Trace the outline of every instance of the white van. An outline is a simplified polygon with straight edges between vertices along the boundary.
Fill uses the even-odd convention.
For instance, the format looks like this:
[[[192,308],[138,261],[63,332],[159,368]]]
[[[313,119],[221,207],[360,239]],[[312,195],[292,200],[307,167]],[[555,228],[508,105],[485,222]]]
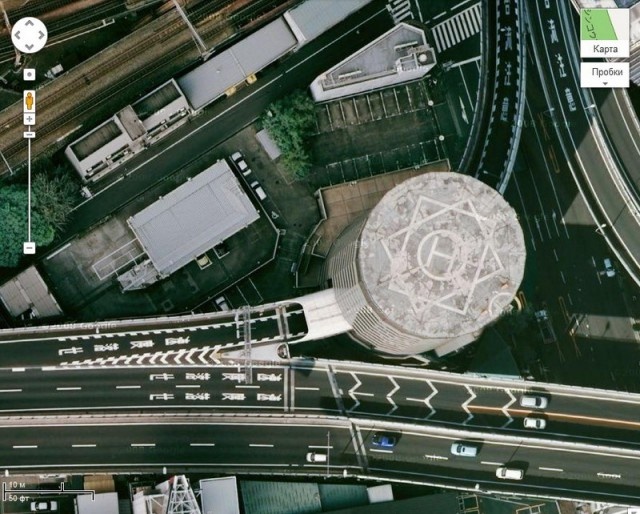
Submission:
[[[546,397],[535,395],[522,395],[520,398],[520,406],[528,408],[537,409],[545,409],[548,404],[548,400]]]
[[[546,420],[542,418],[530,417],[525,417],[524,420],[524,427],[526,428],[537,429],[542,430],[546,428]]]
[[[327,455],[323,453],[309,452],[306,456],[306,461],[310,463],[326,463],[327,461]]]
[[[453,455],[467,457],[476,457],[478,453],[478,447],[474,444],[469,443],[465,442],[454,442],[451,447],[451,452]]]
[[[496,477],[500,479],[517,480],[522,480],[524,476],[524,472],[523,469],[503,467],[499,467],[496,471]]]

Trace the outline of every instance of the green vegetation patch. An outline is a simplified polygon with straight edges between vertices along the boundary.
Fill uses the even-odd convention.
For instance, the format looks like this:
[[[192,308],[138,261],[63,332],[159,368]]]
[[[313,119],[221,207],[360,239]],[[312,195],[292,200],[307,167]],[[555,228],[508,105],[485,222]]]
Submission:
[[[303,91],[299,90],[271,104],[262,119],[262,124],[279,148],[282,154],[281,161],[285,169],[293,176],[300,178],[305,177],[311,168],[311,158],[308,140],[313,134],[315,126],[315,108],[313,100]]]
[[[607,9],[581,9],[581,40],[616,40],[617,37]]]

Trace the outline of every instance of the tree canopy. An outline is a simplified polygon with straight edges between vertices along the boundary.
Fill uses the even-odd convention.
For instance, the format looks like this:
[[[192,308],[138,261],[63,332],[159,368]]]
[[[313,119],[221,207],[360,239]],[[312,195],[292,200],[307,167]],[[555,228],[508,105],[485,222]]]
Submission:
[[[308,139],[312,135],[315,124],[315,112],[313,100],[303,91],[299,90],[271,104],[266,114],[262,119],[263,126],[280,149],[282,153],[282,164],[289,172],[298,177],[304,177],[311,168],[311,158],[308,145]]]
[[[34,175],[32,182],[32,188],[31,239],[38,247],[47,246],[53,241],[57,233],[64,225],[70,213],[74,202],[75,188],[73,181],[66,175],[54,172],[51,179],[44,171]],[[18,265],[23,253],[23,243],[28,241],[28,194],[26,184],[12,184],[0,186],[0,267],[14,267]]]

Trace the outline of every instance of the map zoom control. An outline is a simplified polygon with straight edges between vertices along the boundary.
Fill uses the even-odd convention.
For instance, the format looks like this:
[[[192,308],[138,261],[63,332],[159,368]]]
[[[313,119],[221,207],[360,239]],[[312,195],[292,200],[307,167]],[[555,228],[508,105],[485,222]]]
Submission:
[[[24,53],[33,54],[43,49],[48,39],[48,33],[45,24],[37,18],[29,17],[25,17],[17,21],[13,26],[11,36],[13,44],[17,50]]]

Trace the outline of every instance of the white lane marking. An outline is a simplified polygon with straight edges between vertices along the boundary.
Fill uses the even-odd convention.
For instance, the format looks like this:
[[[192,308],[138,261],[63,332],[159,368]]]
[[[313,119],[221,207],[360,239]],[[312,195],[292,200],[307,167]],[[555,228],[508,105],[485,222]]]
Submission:
[[[16,449],[36,449],[39,447],[36,445],[14,445],[13,448]]]
[[[394,411],[398,409],[397,405],[392,398],[392,397],[400,388],[400,387],[396,381],[395,381],[393,376],[389,376],[389,380],[394,384],[394,388],[388,393],[386,397],[389,402],[390,403],[391,403],[393,407],[386,414],[387,416],[391,415]]]
[[[261,387],[257,385],[256,385],[236,385],[235,388],[246,389],[256,389]]]
[[[468,415],[467,419],[463,422],[463,425],[465,425],[474,418],[473,414],[469,410],[468,406],[477,396],[470,386],[469,385],[465,385],[465,387],[471,396],[461,405],[463,409]]]
[[[12,368],[12,372],[25,372],[26,370],[27,369],[23,367],[21,368],[17,367],[19,368]]]
[[[449,458],[447,457],[442,456],[433,454],[434,455],[429,454],[425,454],[424,457],[425,459],[434,460],[449,460]]]
[[[563,469],[559,468],[544,467],[540,467],[537,469],[544,471],[563,472]]]
[[[130,447],[154,447],[157,445],[154,443],[131,443]]]
[[[318,391],[321,389],[317,387],[299,387],[297,386],[293,389],[298,390],[314,391]]]
[[[94,444],[74,444],[73,443],[72,448],[94,448],[98,445]]]
[[[308,445],[308,448],[311,449],[325,449],[323,450],[333,449],[333,445],[328,446],[326,445]]]
[[[57,387],[56,390],[61,391],[73,391],[80,390],[83,388],[79,387]]]
[[[139,385],[120,385],[122,386],[117,386],[114,388],[119,389],[139,389],[142,387]]]
[[[372,452],[383,453],[391,454],[394,452],[390,450],[376,449],[371,449],[368,451]]]
[[[502,466],[502,464],[501,462],[487,461],[481,461],[481,464],[493,466]]]
[[[512,400],[508,403],[501,409],[503,413],[508,419],[502,426],[502,428],[504,428],[512,422],[513,422],[513,418],[509,414],[508,410],[515,402],[516,404],[516,399],[514,395],[512,393],[510,389],[505,389],[505,391],[509,396]]]
[[[202,386],[198,385],[176,385],[176,388],[199,388]]]
[[[271,448],[275,446],[272,444],[249,444],[250,447],[260,447]]]
[[[56,366],[44,366],[46,367],[42,367],[42,371],[54,371],[58,369]]]
[[[18,392],[22,392],[22,389],[2,389],[4,390],[0,390],[0,393],[9,393]]]
[[[195,447],[214,447],[215,445],[215,443],[190,443],[190,446]]]
[[[359,388],[362,383],[361,382],[358,378],[355,372],[351,372],[350,374],[355,381],[357,383],[349,390],[348,394],[355,403],[355,405],[350,408],[349,411],[350,411],[354,410],[358,408],[360,404],[359,400],[357,399],[355,395],[355,391]]]

